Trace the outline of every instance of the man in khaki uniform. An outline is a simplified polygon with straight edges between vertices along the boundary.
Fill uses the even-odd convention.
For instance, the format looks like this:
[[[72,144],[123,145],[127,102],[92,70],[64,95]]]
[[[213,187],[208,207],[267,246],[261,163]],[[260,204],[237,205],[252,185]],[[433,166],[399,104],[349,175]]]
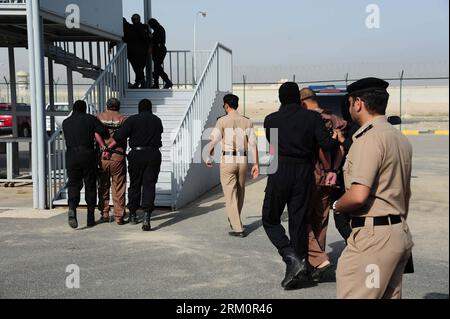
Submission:
[[[333,212],[338,213],[346,213],[351,215],[352,234],[348,240],[348,245],[338,261],[337,274],[337,298],[364,299],[401,298],[402,278],[413,247],[412,237],[406,221],[408,214],[411,191],[410,186],[412,159],[412,148],[407,138],[391,125],[384,116],[389,98],[387,91],[389,84],[381,79],[367,78],[348,86],[349,102],[349,110],[352,117],[361,127],[353,137],[354,142],[347,157],[344,171],[347,193],[333,204]]]
[[[117,224],[124,225],[125,202],[126,182],[126,161],[125,157],[126,145],[118,145],[110,155],[101,159],[101,173],[99,183],[99,208],[102,214],[101,221],[105,222],[109,221],[110,205],[110,189],[112,186],[112,195],[114,207],[115,220]],[[114,98],[107,101],[107,111],[103,113],[98,114],[97,117],[109,131],[109,138],[105,140],[106,145],[110,144],[115,133],[122,125],[127,118],[120,113],[120,101]]]
[[[228,235],[242,238],[247,236],[242,224],[241,218],[241,214],[244,203],[246,178],[248,169],[248,152],[251,151],[254,164],[250,173],[255,180],[259,175],[259,166],[257,144],[256,137],[251,120],[237,113],[239,103],[239,99],[236,95],[229,94],[224,97],[224,108],[226,115],[219,118],[215,127],[210,137],[209,153],[210,157],[207,161],[207,166],[212,167],[212,157],[215,145],[221,141],[222,143],[222,157],[220,167],[220,176],[225,198],[228,218],[232,231]]]

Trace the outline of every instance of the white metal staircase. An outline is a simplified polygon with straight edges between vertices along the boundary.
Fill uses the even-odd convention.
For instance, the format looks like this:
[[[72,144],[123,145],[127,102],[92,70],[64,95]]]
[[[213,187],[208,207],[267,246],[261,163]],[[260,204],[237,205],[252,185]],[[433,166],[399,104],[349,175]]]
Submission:
[[[44,47],[45,56],[51,59],[56,63],[64,65],[73,71],[82,74],[83,77],[88,78],[95,80],[99,77],[102,72],[101,65],[95,65],[87,60],[79,57],[74,53],[72,53],[62,47],[52,44],[47,43]]]
[[[122,99],[121,113],[129,116],[137,113],[137,106],[140,100],[148,98],[152,101],[154,114],[161,118],[163,124],[164,130],[162,137],[163,147],[161,148],[162,158],[161,172],[158,179],[156,205],[161,206],[172,207],[172,173],[171,148],[173,139],[172,135],[182,122],[183,116],[193,94],[194,90],[180,90],[176,91],[166,90],[157,91],[153,90],[131,90],[126,92],[126,97]],[[129,178],[126,180],[129,182]]]
[[[206,128],[213,127],[217,117],[223,114],[222,101],[223,95],[232,90],[232,51],[218,43],[211,54],[197,85],[191,90],[127,90],[128,80],[128,65],[126,55],[126,45],[122,46],[112,60],[86,94],[84,98],[88,104],[92,105],[97,112],[102,112],[107,99],[114,97],[119,98],[122,104],[121,111],[126,115],[132,115],[138,113],[138,104],[141,99],[146,98],[152,100],[154,113],[161,118],[164,128],[162,153],[163,161],[157,188],[156,206],[179,208],[194,200],[199,196],[218,184],[219,180],[218,168],[208,170],[201,159],[202,148],[206,145],[207,137],[202,136]],[[66,205],[67,201],[65,161],[65,150],[64,139],[60,129],[49,139],[48,146],[49,151],[48,166],[49,202],[53,205]]]

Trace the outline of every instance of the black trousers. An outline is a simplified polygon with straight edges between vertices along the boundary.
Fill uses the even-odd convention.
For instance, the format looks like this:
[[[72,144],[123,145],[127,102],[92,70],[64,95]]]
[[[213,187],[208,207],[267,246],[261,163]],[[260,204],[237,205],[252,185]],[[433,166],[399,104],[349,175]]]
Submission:
[[[311,206],[311,199],[314,185],[313,166],[308,162],[285,161],[280,159],[278,170],[275,174],[269,175],[266,188],[263,206],[262,219],[264,228],[271,242],[278,250],[282,257],[287,253],[294,252],[301,258],[307,258],[308,246],[307,220]],[[288,211],[289,237],[288,239],[285,229],[281,224],[281,217],[287,204]]]
[[[145,85],[145,75],[144,71],[146,67],[148,55],[148,49],[145,45],[137,44],[129,44],[128,49],[128,60],[132,66],[133,70],[136,75],[136,84],[140,84]]]
[[[159,150],[155,151],[133,151],[128,155],[129,166],[130,186],[128,192],[128,207],[130,211],[134,212],[141,207],[146,211],[152,212],[154,209],[154,204],[156,193],[156,185],[157,183],[161,165],[161,154]]]
[[[171,82],[167,74],[165,73],[164,68],[164,60],[166,56],[168,50],[164,47],[155,47],[153,50],[152,57],[154,65],[154,70],[153,74],[154,84],[159,84],[159,78],[161,77],[166,84]]]
[[[73,209],[78,207],[80,200],[80,192],[83,187],[83,181],[85,188],[85,199],[89,208],[95,208],[97,204],[97,152],[88,150],[80,151],[66,151],[66,163],[68,178],[68,206]]]
[[[145,84],[145,75],[144,70],[146,66],[146,59],[141,57],[139,58],[135,57],[131,57],[130,56],[129,61],[132,66],[133,70],[136,74],[136,78],[135,82],[138,84]]]

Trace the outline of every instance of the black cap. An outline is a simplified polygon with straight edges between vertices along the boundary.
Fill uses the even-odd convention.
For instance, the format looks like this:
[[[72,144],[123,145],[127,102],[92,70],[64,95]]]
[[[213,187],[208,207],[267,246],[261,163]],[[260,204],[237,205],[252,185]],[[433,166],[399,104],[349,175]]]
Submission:
[[[279,90],[279,98],[281,103],[284,104],[300,104],[300,92],[299,87],[297,83],[291,82],[287,82],[282,85],[281,86]]]
[[[365,78],[353,83],[347,87],[347,89],[348,95],[352,95],[362,93],[376,91],[381,91],[386,92],[387,88],[389,87],[389,83],[381,79],[372,77],[368,77],[370,78]]]

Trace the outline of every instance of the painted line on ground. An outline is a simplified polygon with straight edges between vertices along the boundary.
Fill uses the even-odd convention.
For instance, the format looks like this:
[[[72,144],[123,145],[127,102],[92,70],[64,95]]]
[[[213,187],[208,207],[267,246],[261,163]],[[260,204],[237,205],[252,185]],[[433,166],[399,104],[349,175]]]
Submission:
[[[404,135],[410,136],[427,135],[449,136],[449,130],[403,130],[402,133]],[[255,128],[257,138],[258,137],[264,137],[265,135],[265,131],[261,128]]]

